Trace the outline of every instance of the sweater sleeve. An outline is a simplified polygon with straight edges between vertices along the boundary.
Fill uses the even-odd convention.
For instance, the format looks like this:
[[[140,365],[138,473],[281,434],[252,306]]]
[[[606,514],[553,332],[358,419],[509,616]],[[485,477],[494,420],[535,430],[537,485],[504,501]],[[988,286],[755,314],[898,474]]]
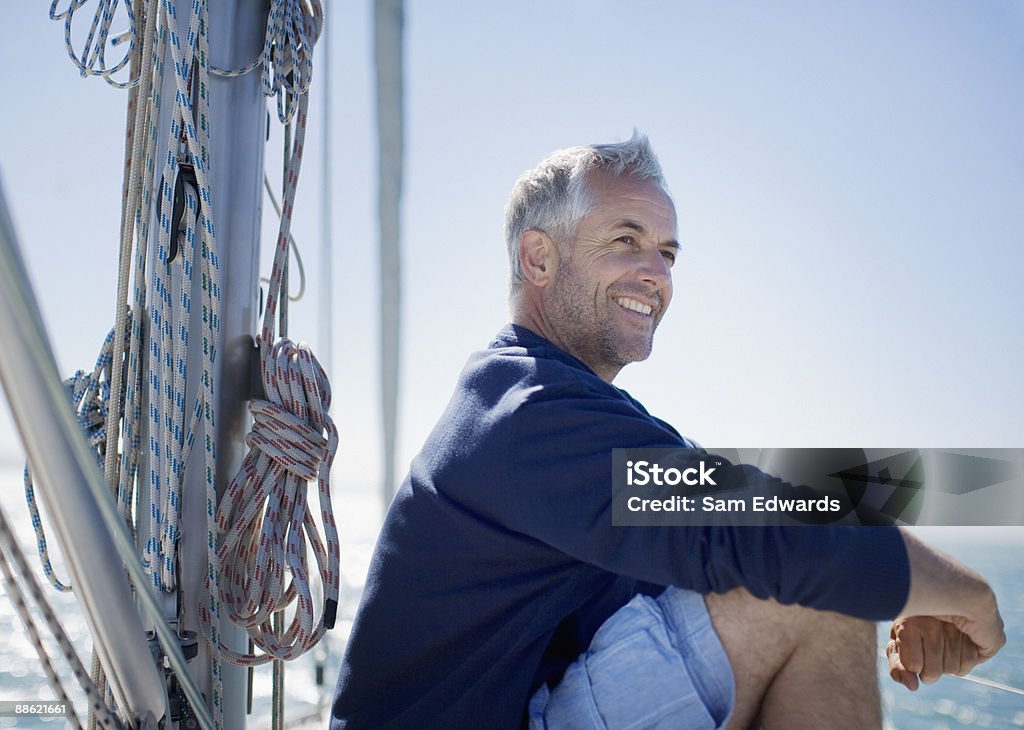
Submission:
[[[612,525],[611,452],[614,448],[683,447],[680,436],[627,401],[576,387],[536,389],[497,430],[494,450],[485,446],[478,452],[495,474],[491,488],[475,490],[462,496],[473,509],[506,526],[541,541],[571,557],[615,573],[662,585],[674,585],[703,593],[724,592],[741,585],[757,596],[837,612],[877,621],[895,616],[905,604],[909,588],[909,563],[901,535],[895,528],[847,526],[783,527],[702,526],[698,527],[617,527]]]

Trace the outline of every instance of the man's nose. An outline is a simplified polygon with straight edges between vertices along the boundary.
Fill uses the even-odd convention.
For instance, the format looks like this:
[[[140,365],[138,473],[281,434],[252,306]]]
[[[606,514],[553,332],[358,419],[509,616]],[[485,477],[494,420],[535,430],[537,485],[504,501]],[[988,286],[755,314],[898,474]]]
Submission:
[[[657,289],[662,289],[671,283],[671,271],[668,262],[660,249],[655,248],[642,251],[640,269],[639,273],[643,281],[649,283]]]

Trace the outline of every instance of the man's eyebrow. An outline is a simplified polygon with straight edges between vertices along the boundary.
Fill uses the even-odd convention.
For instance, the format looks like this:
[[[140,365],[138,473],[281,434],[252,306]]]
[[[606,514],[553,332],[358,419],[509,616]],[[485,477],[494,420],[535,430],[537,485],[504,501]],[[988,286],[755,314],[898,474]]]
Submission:
[[[642,235],[646,235],[649,231],[640,223],[631,219],[623,219],[615,225],[619,228],[626,228],[634,231]],[[675,239],[670,239],[657,244],[660,246],[667,246],[676,251],[681,250],[681,244]]]

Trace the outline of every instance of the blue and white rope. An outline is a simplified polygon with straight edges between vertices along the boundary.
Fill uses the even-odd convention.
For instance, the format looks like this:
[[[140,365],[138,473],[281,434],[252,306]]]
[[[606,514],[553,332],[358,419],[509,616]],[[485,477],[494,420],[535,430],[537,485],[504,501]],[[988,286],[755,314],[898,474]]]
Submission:
[[[248,65],[235,69],[221,69],[210,66],[209,73],[225,77],[240,76],[262,67],[262,84],[264,96],[277,97],[278,118],[285,124],[292,119],[296,111],[298,98],[308,92],[312,78],[312,50],[320,31],[320,23],[323,16],[320,0],[271,0],[264,46],[261,54]],[[131,0],[124,0],[129,28],[111,38],[111,25],[120,0],[98,0],[90,29],[81,54],[75,52],[71,39],[74,14],[91,0],[71,0],[63,12],[56,11],[61,0],[53,0],[50,9],[51,20],[65,20],[65,44],[69,57],[83,76],[99,75],[114,87],[125,88],[137,86],[140,80],[136,73],[126,82],[116,81],[111,77],[127,65],[138,44],[135,9]],[[126,38],[129,45],[122,58],[113,66],[108,68],[105,57],[107,46],[121,45]]]
[[[102,464],[106,443],[106,427],[113,356],[114,329],[106,337],[92,372],[79,371],[64,381],[79,425],[86,437],[90,446],[96,453],[98,463]],[[37,542],[37,547],[44,575],[53,587],[62,592],[70,591],[71,587],[57,579],[49,558],[46,537],[35,496],[33,480],[30,467],[26,465],[24,472],[24,487],[26,500]],[[130,328],[130,317],[124,323]]]
[[[136,33],[136,22],[132,0],[125,0],[125,6],[129,27],[126,32],[110,37],[111,25],[120,0],[98,0],[96,10],[80,57],[75,53],[72,42],[72,28],[75,13],[91,0],[70,0],[67,9],[62,12],[56,12],[61,0],[53,0],[50,7],[49,16],[51,20],[64,20],[65,36],[65,44],[68,55],[83,77],[95,75],[101,76],[111,85],[117,88],[127,88],[137,85],[139,80],[137,76],[124,82],[115,81],[112,76],[129,64],[137,44]],[[123,56],[115,65],[108,67],[105,59],[107,45],[119,45],[125,35],[128,39],[129,45]]]
[[[132,259],[132,241],[136,242],[133,316],[128,335],[123,424],[108,420],[108,443],[113,442],[104,472],[110,482],[118,484],[118,508],[130,520],[133,486],[139,461],[142,387],[149,391],[151,501],[149,518],[151,538],[144,549],[154,587],[162,592],[176,589],[181,483],[190,448],[201,423],[204,428],[208,536],[216,537],[215,510],[216,506],[213,377],[219,321],[218,262],[208,177],[208,56],[206,2],[192,2],[189,28],[183,41],[179,35],[174,1],[147,0],[141,50],[133,67],[126,147],[126,172],[117,302],[125,302]],[[147,289],[145,269],[150,246],[148,219],[151,203],[163,75],[168,48],[173,62],[176,89],[175,104],[167,136],[169,153],[163,169],[163,201],[149,312],[150,352],[145,386],[140,357]],[[202,332],[198,334],[203,350],[198,392],[187,429],[184,414],[192,273],[197,270],[202,278]],[[116,3],[101,0],[81,59],[68,51],[82,72],[112,74],[124,66],[105,67],[103,52]],[[182,159],[195,167],[197,190],[186,189],[187,225],[183,232],[170,231],[179,138],[184,141]],[[177,236],[181,248],[182,296],[172,304],[168,255],[170,236]],[[216,724],[222,725],[223,709],[220,662],[215,655],[212,668],[213,688],[211,700]],[[70,39],[71,16],[86,0],[74,0],[64,14],[57,14],[55,4],[51,16],[65,19],[66,39]],[[199,106],[193,110],[188,86],[195,57]],[[218,574],[215,540],[210,546],[211,575]],[[115,453],[118,425],[123,426],[120,460]],[[136,43],[134,16],[130,11],[132,48]],[[116,375],[120,376],[120,359],[115,356]],[[124,348],[124,336],[116,344]],[[198,215],[199,229],[192,225]]]
[[[176,0],[166,0],[161,5],[160,33],[170,50],[176,87],[175,106],[167,136],[169,150],[163,165],[163,199],[151,321],[151,342],[161,350],[150,353],[150,404],[163,403],[162,412],[151,413],[151,426],[165,434],[163,449],[151,447],[150,454],[161,459],[151,466],[151,483],[163,487],[161,499],[155,500],[154,537],[159,539],[159,551],[149,566],[162,589],[174,589],[181,480],[190,445],[202,420],[207,508],[208,575],[219,574],[216,519],[216,464],[213,378],[220,321],[219,267],[209,175],[209,77],[208,16],[206,0],[192,0],[188,30],[183,42],[178,30]],[[180,161],[175,156],[176,141],[183,137],[198,189],[186,192],[186,229],[179,237],[183,270],[181,295],[176,312],[180,319],[172,329],[167,253],[170,236],[179,234],[171,229],[175,179]],[[199,394],[188,429],[183,429],[187,356],[191,289],[186,284],[196,272],[201,276],[201,366]],[[214,653],[211,666],[212,696],[215,724],[223,724],[223,679],[220,658]],[[212,632],[220,642],[220,605],[212,590],[204,608],[211,616]],[[192,108],[191,86],[196,86],[198,104]],[[198,232],[192,225],[198,212]]]
[[[263,67],[262,84],[265,96],[277,96],[278,119],[286,125],[296,113],[299,98],[307,95],[312,81],[313,69],[313,47],[322,29],[323,10],[318,0],[311,0],[310,6],[303,0],[278,0],[272,4],[268,20],[267,37],[262,57]]]

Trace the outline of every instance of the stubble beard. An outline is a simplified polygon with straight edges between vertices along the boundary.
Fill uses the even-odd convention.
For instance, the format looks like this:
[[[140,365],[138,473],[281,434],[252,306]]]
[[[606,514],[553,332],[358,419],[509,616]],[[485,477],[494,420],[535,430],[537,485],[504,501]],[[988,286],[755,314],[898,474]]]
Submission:
[[[619,306],[608,298],[606,293],[596,292],[594,283],[584,281],[575,274],[572,259],[568,258],[556,274],[552,291],[553,309],[561,331],[560,338],[570,353],[585,363],[601,376],[604,371],[616,374],[627,364],[644,360],[650,355],[653,345],[653,335],[658,323],[656,318],[647,334],[642,340],[638,335],[627,336],[621,333],[613,318],[615,313],[610,308]],[[601,315],[602,295],[605,313]]]

